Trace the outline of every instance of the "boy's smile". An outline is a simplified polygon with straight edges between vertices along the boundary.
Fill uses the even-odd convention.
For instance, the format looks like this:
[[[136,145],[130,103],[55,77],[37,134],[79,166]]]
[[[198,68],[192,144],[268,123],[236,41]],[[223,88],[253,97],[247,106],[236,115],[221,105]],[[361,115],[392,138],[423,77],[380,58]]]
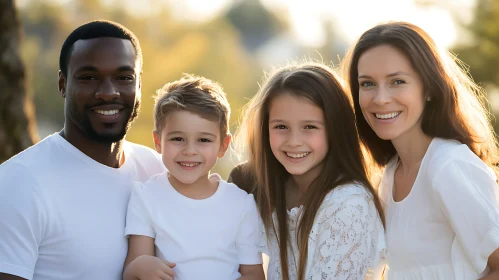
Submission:
[[[162,160],[169,171],[170,181],[177,190],[189,188],[190,189],[206,188],[210,184],[209,175],[210,171],[214,166],[218,158],[224,155],[230,142],[230,134],[221,140],[221,135],[219,122],[206,119],[195,113],[185,110],[177,110],[167,114],[162,131],[158,134],[155,130],[154,135],[156,150],[162,154]]]

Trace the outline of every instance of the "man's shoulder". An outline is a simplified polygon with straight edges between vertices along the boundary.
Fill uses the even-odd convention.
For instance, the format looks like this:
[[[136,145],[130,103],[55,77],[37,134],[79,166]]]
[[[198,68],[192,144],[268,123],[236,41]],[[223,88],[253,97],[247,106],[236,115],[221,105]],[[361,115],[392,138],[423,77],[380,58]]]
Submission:
[[[139,144],[126,141],[125,144],[126,161],[130,161],[134,165],[138,175],[138,181],[144,182],[148,180],[151,176],[164,172],[166,169],[161,159],[161,155],[154,150],[148,147]]]
[[[131,156],[131,157],[136,158],[150,158],[156,160],[161,159],[160,155],[154,150],[147,146],[136,143],[131,142],[129,141],[125,141],[125,148]]]
[[[59,150],[54,145],[54,135],[46,137],[46,138],[15,155],[0,165],[0,176],[4,176],[3,174],[17,175],[18,174],[23,175],[27,175],[35,170],[42,168],[50,168],[52,162],[51,157],[53,156],[54,152]]]

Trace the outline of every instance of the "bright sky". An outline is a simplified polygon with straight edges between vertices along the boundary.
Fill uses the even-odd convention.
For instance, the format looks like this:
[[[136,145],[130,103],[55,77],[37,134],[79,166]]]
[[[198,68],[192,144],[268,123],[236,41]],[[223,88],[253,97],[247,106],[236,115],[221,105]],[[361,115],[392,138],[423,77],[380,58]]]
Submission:
[[[448,47],[455,43],[457,36],[456,17],[465,22],[471,20],[475,0],[340,0],[336,1],[332,0],[245,0],[249,1],[260,1],[266,6],[280,15],[288,15],[292,28],[292,35],[297,42],[312,47],[318,47],[325,43],[326,35],[322,21],[327,20],[332,24],[334,29],[350,43],[360,36],[363,32],[378,23],[393,20],[402,20],[411,22],[420,26],[442,47]],[[127,0],[127,8],[136,13],[153,13],[160,10],[156,7],[167,4],[172,11],[172,15],[181,20],[200,22],[209,20],[226,11],[232,4],[242,0]],[[122,3],[122,0],[100,0],[106,3],[111,4]],[[67,2],[70,0],[49,0],[59,2]],[[31,0],[17,0],[18,4]]]
[[[338,1],[328,0],[261,0],[265,6],[279,13],[288,15],[292,26],[292,33],[296,40],[310,47],[317,47],[322,45],[326,39],[324,27],[321,22],[329,20],[333,26],[348,42],[352,42],[366,30],[378,23],[393,20],[402,20],[411,22],[418,25],[428,32],[437,43],[443,47],[449,47],[456,41],[457,30],[454,16],[466,22],[471,19],[475,0],[342,0]],[[229,5],[239,0],[166,0],[180,18],[197,21],[208,20],[225,11]]]

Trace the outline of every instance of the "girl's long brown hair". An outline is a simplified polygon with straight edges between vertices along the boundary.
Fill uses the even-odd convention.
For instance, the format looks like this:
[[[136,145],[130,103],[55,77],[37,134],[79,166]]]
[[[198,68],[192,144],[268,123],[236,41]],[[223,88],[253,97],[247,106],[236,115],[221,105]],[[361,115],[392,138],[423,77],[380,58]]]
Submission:
[[[499,159],[496,138],[489,121],[489,114],[485,108],[485,96],[482,89],[475,84],[459,60],[447,51],[439,50],[435,43],[425,31],[415,25],[404,22],[392,22],[373,27],[363,34],[347,55],[344,61],[344,69],[353,99],[358,129],[361,140],[367,147],[375,162],[382,166],[386,165],[396,152],[391,141],[379,138],[364,119],[359,103],[358,62],[361,55],[368,50],[381,45],[391,45],[406,55],[415,70],[421,78],[425,97],[430,97],[431,101],[426,103],[423,113],[421,125],[424,133],[429,136],[456,140],[466,145],[491,168],[495,169]]]
[[[274,156],[270,148],[269,131],[269,103],[278,95],[284,92],[307,98],[323,110],[324,114],[329,149],[323,165],[323,170],[309,187],[302,201],[303,208],[298,228],[298,245],[299,249],[298,280],[304,280],[308,253],[308,238],[318,210],[324,198],[331,190],[343,184],[356,182],[361,184],[372,194],[380,219],[384,217],[380,202],[372,186],[369,181],[357,132],[351,100],[331,68],[314,62],[284,67],[269,76],[259,91],[246,106],[238,133],[236,134],[237,142],[248,154],[248,162],[246,167],[254,174],[257,182],[257,198],[259,211],[268,234],[273,231],[277,237],[280,253],[282,276],[284,280],[289,280],[288,265],[288,255],[289,237],[285,190],[285,184],[290,175]],[[274,211],[277,216],[277,224],[271,219]]]

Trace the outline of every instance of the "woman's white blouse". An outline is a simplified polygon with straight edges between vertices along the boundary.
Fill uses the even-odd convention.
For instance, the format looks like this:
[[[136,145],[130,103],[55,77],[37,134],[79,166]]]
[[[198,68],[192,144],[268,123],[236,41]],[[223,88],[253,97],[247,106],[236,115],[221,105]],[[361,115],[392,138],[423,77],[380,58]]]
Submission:
[[[333,280],[340,279],[366,279],[366,274],[372,275],[368,279],[379,279],[384,267],[381,259],[385,249],[384,229],[373,201],[372,195],[361,185],[349,184],[337,187],[326,196],[317,213],[308,241],[308,255],[305,279],[329,279]],[[288,249],[288,265],[290,280],[297,280],[297,270],[299,255],[297,243],[297,228],[302,207],[288,211],[288,224],[292,248]],[[273,230],[267,239],[263,238],[267,242],[262,242],[262,251],[270,257],[267,273],[267,280],[282,280],[280,262],[279,247]],[[277,218],[274,212],[273,218],[277,225]],[[262,238],[266,233],[262,231]]]
[[[495,175],[467,146],[456,141],[434,138],[431,143],[421,163],[420,169],[409,195],[400,202],[395,202],[393,198],[394,173],[398,164],[398,158],[392,159],[386,167],[380,186],[380,196],[385,205],[387,246],[388,250],[387,261],[388,267],[387,280],[446,279],[467,280],[481,278],[487,271],[487,261],[491,253],[499,247],[499,227],[498,188]]]

